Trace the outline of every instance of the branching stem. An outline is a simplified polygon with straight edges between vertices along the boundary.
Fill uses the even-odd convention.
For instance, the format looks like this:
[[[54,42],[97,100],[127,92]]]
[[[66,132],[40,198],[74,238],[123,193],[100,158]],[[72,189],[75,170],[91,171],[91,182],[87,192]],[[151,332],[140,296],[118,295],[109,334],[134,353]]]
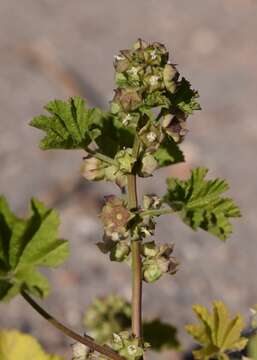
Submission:
[[[95,351],[112,359],[117,360],[124,360],[124,358],[122,357],[109,347],[106,345],[102,346],[98,344],[89,336],[85,334],[82,336],[78,334],[61,323],[51,315],[45,310],[37,303],[24,291],[22,291],[21,295],[41,316],[64,334],[78,342],[79,342],[88,347],[93,351]]]

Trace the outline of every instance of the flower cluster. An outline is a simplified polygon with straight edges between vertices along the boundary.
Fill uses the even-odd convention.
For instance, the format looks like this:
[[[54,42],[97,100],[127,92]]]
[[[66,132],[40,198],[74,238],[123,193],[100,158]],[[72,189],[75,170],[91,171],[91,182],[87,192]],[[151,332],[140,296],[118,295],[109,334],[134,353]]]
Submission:
[[[128,331],[123,331],[119,333],[112,333],[112,339],[108,345],[115,351],[120,355],[126,359],[131,360],[138,360],[142,358],[145,352],[150,346],[150,344],[139,339],[130,334]],[[73,356],[72,360],[84,360],[88,359],[93,360],[109,360],[109,358],[91,351],[88,347],[79,343],[73,344]]]
[[[147,216],[147,211],[152,211],[160,209],[162,205],[160,198],[154,195],[145,195],[143,201],[143,209],[138,213],[133,213],[128,210],[124,201],[116,196],[112,195],[106,198],[106,203],[103,208],[100,216],[104,226],[104,232],[103,241],[97,244],[100,250],[106,254],[108,253],[111,261],[123,262],[124,261],[131,265],[131,241],[141,239],[142,273],[143,280],[147,282],[153,282],[159,279],[164,273],[175,274],[177,270],[178,263],[175,257],[171,256],[173,249],[173,245],[170,246],[166,244],[158,246],[154,241],[146,242],[142,242],[145,237],[154,235],[155,227],[154,217],[150,213]],[[146,215],[142,215],[145,211]]]
[[[142,249],[141,251],[143,259],[142,258],[143,278],[148,283],[154,282],[160,278],[163,274],[167,273],[172,275],[176,273],[178,269],[178,262],[176,258],[171,255],[175,246],[173,245],[164,244],[159,246],[156,246],[154,241],[150,241],[142,244]]]
[[[123,331],[118,334],[114,333],[113,338],[111,343],[111,347],[116,351],[123,357],[129,360],[136,360],[141,359],[145,352],[150,346],[150,344],[146,342],[144,342],[140,339],[136,338],[128,332],[127,331]]]
[[[136,160],[132,155],[132,149],[129,148],[118,151],[115,156],[112,163],[109,163],[105,161],[95,157],[93,155],[89,155],[85,158],[83,163],[81,167],[81,173],[83,177],[90,181],[97,181],[104,180],[114,182],[121,188],[126,185],[126,174],[130,173]]]
[[[133,113],[143,105],[149,108],[156,106],[162,106],[168,104],[167,92],[174,93],[176,89],[176,85],[179,75],[175,66],[168,62],[169,55],[164,45],[158,43],[148,44],[140,38],[134,45],[132,49],[122,50],[119,55],[115,57],[116,82],[118,86],[112,104],[112,110],[121,114],[123,121],[130,112]],[[131,120],[132,122],[133,114]]]
[[[116,71],[116,83],[118,87],[115,91],[114,97],[111,103],[111,112],[117,115],[122,123],[126,126],[136,127],[138,131],[143,128],[144,137],[143,144],[151,149],[161,143],[163,135],[166,133],[173,138],[175,142],[180,142],[186,133],[185,120],[194,110],[201,109],[196,100],[199,94],[190,88],[189,82],[183,78],[180,80],[176,66],[169,61],[169,54],[165,46],[157,42],[149,44],[140,39],[134,44],[132,49],[122,50],[115,58],[114,66]],[[158,117],[154,119],[154,115],[151,110],[157,107],[160,111]]]
[[[152,176],[153,172],[160,167],[183,161],[183,156],[177,144],[183,140],[187,132],[186,119],[195,110],[200,109],[197,99],[198,93],[191,89],[189,82],[183,78],[181,80],[175,65],[170,62],[168,52],[164,45],[157,43],[148,44],[144,41],[139,39],[131,49],[123,50],[115,57],[116,85],[115,94],[110,104],[110,112],[98,114],[96,118],[90,118],[88,125],[89,136],[93,141],[96,151],[89,147],[89,154],[84,160],[81,170],[82,174],[87,180],[94,181],[104,180],[114,182],[122,188],[126,186],[126,175],[132,173],[142,177]],[[135,155],[132,148],[137,139],[138,145],[138,150]]]

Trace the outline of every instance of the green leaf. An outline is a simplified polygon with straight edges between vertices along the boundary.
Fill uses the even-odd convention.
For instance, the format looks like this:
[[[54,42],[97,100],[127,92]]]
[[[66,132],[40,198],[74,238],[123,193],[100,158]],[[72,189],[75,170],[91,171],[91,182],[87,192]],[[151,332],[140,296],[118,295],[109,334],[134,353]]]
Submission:
[[[48,103],[45,108],[50,114],[50,116],[42,115],[35,117],[30,123],[30,125],[46,132],[45,137],[40,141],[40,146],[43,150],[52,149],[84,149],[88,146],[92,139],[90,129],[91,125],[100,118],[106,116],[98,109],[89,109],[87,108],[84,100],[77,96],[67,101],[55,100]]]
[[[167,323],[163,322],[159,319],[155,319],[150,321],[145,321],[143,324],[143,328],[144,340],[150,344],[152,350],[159,351],[157,352],[166,350],[173,349],[179,350],[180,344],[177,338],[177,329],[171,325]]]
[[[60,265],[65,261],[69,254],[68,241],[58,239],[59,216],[54,210],[48,209],[42,203],[35,199],[31,199],[31,212],[28,219],[20,219],[15,217],[10,210],[7,203],[2,196],[0,199],[0,212],[1,226],[0,249],[4,249],[5,255],[0,262],[0,300],[7,301],[24,289],[33,294],[42,297],[46,296],[49,290],[49,286],[45,277],[37,271],[36,266],[51,267],[55,267]]]
[[[199,96],[198,92],[192,89],[191,88],[190,82],[188,81],[184,78],[182,78],[177,87],[177,89],[175,93],[171,98],[172,106],[176,107],[180,110],[184,112],[185,114],[190,115],[196,110],[200,110],[201,109],[200,105],[197,100]]]
[[[92,127],[94,131],[98,130],[98,135],[95,139],[95,143],[97,144],[99,152],[112,158],[114,158],[118,151],[122,150],[125,148],[132,148],[134,140],[135,133],[135,129],[128,127],[123,126],[121,122],[114,116],[109,116],[105,118],[99,118],[97,122],[96,121]]]
[[[176,211],[185,223],[195,230],[200,228],[216,236],[222,240],[226,240],[232,232],[232,226],[228,219],[241,216],[239,208],[235,204],[232,199],[223,197],[221,197],[221,194],[229,189],[229,186],[226,181],[218,179],[212,180],[204,180],[208,170],[204,168],[197,168],[191,171],[191,177],[187,180],[180,180],[176,178],[168,178],[167,183],[168,191],[163,199],[174,211]]]
[[[41,346],[36,339],[29,335],[13,330],[2,330],[0,333],[0,359],[3,360],[61,360],[64,359],[56,355],[50,355],[44,352]]]
[[[25,278],[26,283],[23,285],[27,291],[31,293],[31,294],[42,298],[46,296],[49,292],[49,285],[48,281],[45,277],[44,275],[37,271],[32,267],[28,266],[23,267],[17,270],[15,275],[16,279],[17,280],[23,283]]]
[[[0,196],[0,262],[2,265],[2,269],[4,266],[8,266],[8,243],[4,240],[6,239],[10,239],[11,233],[11,229],[14,224],[17,220],[17,219],[13,213],[11,212],[7,202],[3,196]],[[1,268],[0,266],[0,270],[1,272]]]
[[[227,357],[226,352],[239,351],[245,348],[248,340],[240,335],[245,325],[243,318],[239,313],[234,319],[230,319],[228,308],[221,301],[214,301],[212,312],[209,312],[208,309],[200,305],[194,305],[193,309],[197,316],[200,322],[199,324],[191,324],[186,326],[186,330],[202,347],[202,349],[194,351],[193,352],[195,359],[206,359],[219,358],[226,359]]]
[[[173,164],[184,162],[184,157],[183,153],[175,142],[170,136],[166,135],[163,141],[157,151],[153,153],[153,155],[155,159],[158,163],[159,167],[167,166]]]

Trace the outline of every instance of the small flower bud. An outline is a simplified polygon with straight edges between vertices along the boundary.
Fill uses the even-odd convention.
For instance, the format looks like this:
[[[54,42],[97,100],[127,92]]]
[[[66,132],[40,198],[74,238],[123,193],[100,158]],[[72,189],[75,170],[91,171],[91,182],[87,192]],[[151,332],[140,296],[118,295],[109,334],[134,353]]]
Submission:
[[[124,172],[125,173],[131,173],[133,166],[136,161],[136,160],[132,155],[132,149],[128,148],[129,149],[121,150],[116,154],[115,159],[118,162],[120,171]]]
[[[115,241],[114,245],[111,250],[110,255],[110,260],[120,262],[125,261],[130,253],[130,246],[129,246],[127,241],[125,240],[122,241],[116,242]]]
[[[142,98],[140,94],[138,93],[136,89],[130,88],[117,88],[115,92],[114,102],[120,104],[122,108],[125,112],[128,112],[136,110],[142,103]]]
[[[115,61],[114,65],[115,69],[118,73],[121,73],[125,71],[129,68],[130,64],[130,63],[129,59],[122,54],[115,56]]]
[[[180,118],[171,114],[168,114],[163,117],[163,122],[162,124],[165,131],[168,135],[172,137],[175,142],[181,142],[184,138],[188,131],[186,127],[186,122],[184,118]]]
[[[143,49],[147,48],[148,45],[147,42],[141,39],[138,39],[133,45],[133,49],[136,50],[143,50]]]
[[[126,184],[126,176],[119,170],[118,166],[111,165],[106,167],[104,172],[105,176],[105,179],[108,181],[116,182],[117,185],[121,188],[125,186]]]
[[[140,172],[143,177],[151,176],[155,170],[156,170],[158,166],[158,163],[155,159],[151,154],[147,154],[143,157],[142,162]]]
[[[86,178],[87,180],[94,181],[102,180],[104,177],[104,165],[102,161],[97,159],[93,157],[87,157],[89,158],[85,159],[81,167],[81,172],[82,176]]]
[[[149,195],[144,195],[143,200],[143,206],[144,210],[151,209],[159,209],[161,205],[161,200],[157,195],[153,194]]]
[[[162,275],[162,271],[160,267],[159,266],[158,261],[155,259],[150,259],[152,260],[147,260],[144,262],[143,263],[143,277],[146,282],[150,283],[154,282],[159,279]]]
[[[91,351],[90,350],[88,347],[78,342],[76,342],[76,343],[72,345],[72,360],[85,360],[89,358],[90,356]]]
[[[140,138],[140,139],[146,148],[150,151],[157,149],[163,138],[163,134],[162,130],[160,126],[151,124],[151,122],[147,122],[147,124],[141,129],[139,134]]]
[[[175,66],[171,64],[166,64],[163,71],[163,78],[165,86],[170,93],[171,91],[172,95],[175,91],[177,86],[176,82],[178,78],[179,74]]]
[[[147,242],[142,244],[142,255],[146,257],[153,257],[157,255],[158,253],[158,249],[157,249],[155,244],[154,241],[150,241],[152,242]]]

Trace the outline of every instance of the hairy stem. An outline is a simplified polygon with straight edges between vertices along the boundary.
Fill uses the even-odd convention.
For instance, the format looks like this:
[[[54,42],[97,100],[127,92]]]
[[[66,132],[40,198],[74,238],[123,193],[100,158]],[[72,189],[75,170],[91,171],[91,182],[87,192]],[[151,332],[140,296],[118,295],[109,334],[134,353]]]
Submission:
[[[141,329],[142,325],[142,277],[140,249],[140,239],[136,240],[133,240],[131,245],[132,257],[132,332],[136,337],[141,338],[142,334]],[[138,204],[137,201],[136,176],[131,174],[127,177],[128,183],[128,204],[130,209],[136,209]]]
[[[141,215],[139,216],[159,216],[163,215],[170,214],[174,213],[174,210],[172,209],[166,208],[162,208],[164,209],[153,209],[142,211],[140,211],[137,213]]]
[[[131,247],[132,255],[132,333],[138,338],[142,338],[142,268],[140,252],[140,239],[132,241]],[[127,187],[128,205],[131,210],[136,210],[138,207],[137,193],[136,174],[129,174],[127,177]],[[136,159],[138,154],[140,144],[138,138],[136,137],[133,148],[133,155]]]
[[[86,146],[85,150],[87,153],[102,161],[103,161],[111,165],[113,165],[117,166],[117,162],[112,158],[108,156],[95,151],[87,147]]]
[[[89,336],[85,334],[82,336],[78,334],[61,323],[46,311],[37,303],[24,291],[22,291],[21,295],[41,316],[64,334],[78,342],[79,342],[88,347],[93,351],[95,351],[112,359],[117,360],[124,360],[124,358],[122,357],[109,347],[106,345],[102,346],[98,344]]]

